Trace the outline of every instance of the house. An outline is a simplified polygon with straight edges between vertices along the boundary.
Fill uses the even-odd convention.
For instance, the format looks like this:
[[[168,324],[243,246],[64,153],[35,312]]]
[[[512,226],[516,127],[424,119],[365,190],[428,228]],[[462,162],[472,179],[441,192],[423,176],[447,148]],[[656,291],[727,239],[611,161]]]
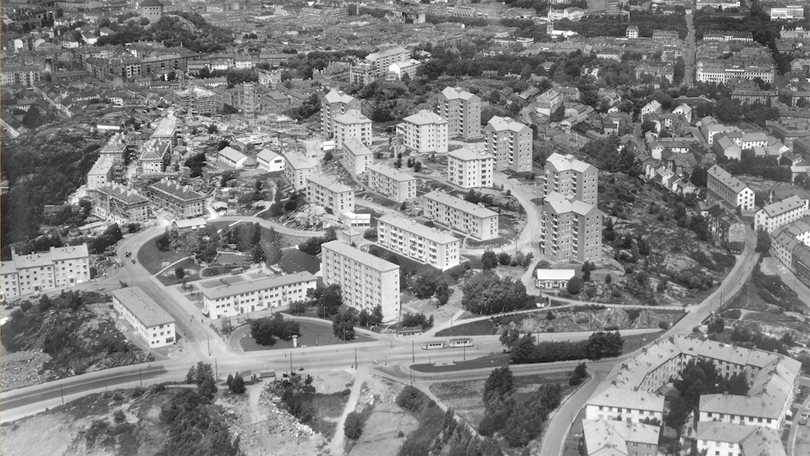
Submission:
[[[173,230],[180,232],[185,232],[196,231],[205,229],[208,225],[207,220],[201,217],[196,217],[198,218],[173,220],[171,226]]]
[[[730,139],[727,134],[720,134],[715,137],[714,143],[711,147],[712,151],[721,156],[731,159],[741,160],[742,148]]]
[[[786,452],[778,431],[757,426],[740,425],[713,421],[705,422],[697,422],[697,432],[696,439],[698,451],[709,455],[729,453],[734,455],[745,456],[752,455],[785,456]]]
[[[661,105],[657,100],[652,100],[644,106],[641,110],[641,116],[643,117],[647,115],[653,114],[657,114],[661,112]]]
[[[575,277],[575,269],[536,269],[535,286],[541,290],[566,290],[569,281]]]

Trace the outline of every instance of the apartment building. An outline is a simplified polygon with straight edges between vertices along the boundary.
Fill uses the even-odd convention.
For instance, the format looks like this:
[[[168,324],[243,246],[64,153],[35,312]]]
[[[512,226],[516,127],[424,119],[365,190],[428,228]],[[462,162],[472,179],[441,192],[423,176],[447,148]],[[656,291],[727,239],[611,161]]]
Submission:
[[[265,148],[265,149],[260,150],[256,157],[259,168],[269,172],[282,172],[285,168],[285,159],[280,154]]]
[[[333,121],[334,127],[334,136],[337,148],[342,148],[343,144],[350,139],[356,139],[367,146],[371,146],[372,142],[372,121],[360,113],[360,110],[352,110],[335,117]]]
[[[425,211],[424,216],[431,220],[471,236],[479,240],[489,240],[499,236],[498,214],[483,206],[477,205],[435,189],[424,196],[425,200]]]
[[[368,177],[368,185],[371,189],[380,193],[398,202],[402,202],[416,197],[417,179],[411,175],[398,169],[381,164],[372,164],[367,167]]]
[[[197,85],[193,85],[186,89],[175,93],[175,102],[178,106],[192,114],[212,115],[216,113],[219,108],[219,97],[217,93]]]
[[[377,220],[377,242],[380,246],[422,263],[427,264],[441,270],[446,270],[458,265],[460,260],[460,240],[447,231],[430,228],[414,220],[391,214],[386,214]]]
[[[530,172],[532,168],[532,145],[533,133],[529,126],[505,117],[493,116],[484,129],[484,135],[486,139],[486,151],[495,157],[495,169],[500,170],[508,169],[517,172]]]
[[[657,456],[660,427],[646,424],[603,420],[583,420],[583,448],[585,456]]]
[[[785,20],[789,21],[802,20],[804,17],[804,5],[789,5],[782,7],[772,7],[770,13],[770,18],[772,21],[777,20]]]
[[[202,289],[203,299],[203,313],[209,315],[213,320],[224,316],[228,317],[262,310],[275,309],[288,305],[294,302],[306,300],[307,290],[315,290],[317,278],[307,271],[286,275],[269,277],[241,282],[233,284],[224,283],[217,279],[203,283]]]
[[[339,116],[351,110],[361,110],[361,104],[359,100],[341,91],[337,91],[333,89],[327,93],[319,95],[321,104],[320,116],[321,124],[321,131],[324,137],[330,138],[334,136],[334,119]]]
[[[708,422],[698,422],[696,440],[698,453],[709,455],[736,456],[763,455],[774,456],[787,456],[778,431],[766,428],[725,423],[721,422],[710,421]]]
[[[571,155],[562,155],[554,152],[547,160],[544,171],[545,177],[543,191],[545,197],[555,192],[565,195],[572,195],[578,200],[593,206],[597,205],[598,185],[598,169],[591,165],[576,159]]]
[[[803,218],[807,214],[808,208],[808,200],[805,200],[796,195],[794,195],[786,199],[768,205],[759,210],[755,214],[754,227],[756,231],[763,229],[769,233],[773,232],[777,228]]]
[[[771,255],[777,257],[791,272],[796,272],[796,260],[805,256],[802,252],[810,250],[810,219],[804,218],[774,229],[771,233],[772,246],[771,244]]]
[[[88,192],[92,203],[92,213],[98,218],[115,222],[120,224],[131,223],[139,223],[146,222],[149,218],[149,200],[143,196],[118,184],[113,183],[99,186]]]
[[[343,144],[344,159],[345,159],[347,170],[354,175],[364,174],[368,168],[373,162],[373,154],[368,147],[356,138],[348,138]]]
[[[718,165],[714,165],[708,170],[707,187],[707,196],[709,201],[717,203],[724,202],[734,208],[739,207],[743,210],[754,210],[755,195],[752,189],[729,173]]]
[[[171,142],[162,139],[152,138],[144,143],[141,148],[141,152],[138,163],[142,174],[159,174],[164,172],[169,164],[171,159]]]
[[[112,291],[112,302],[114,310],[120,314],[122,319],[131,325],[135,330],[147,343],[150,348],[157,348],[174,344],[176,340],[175,325],[175,320],[139,287],[128,287]]]
[[[536,111],[537,113],[546,117],[550,117],[564,102],[564,95],[554,89],[550,89],[545,92],[536,98]]]
[[[309,202],[323,207],[329,210],[335,215],[339,215],[344,212],[354,212],[355,194],[354,189],[335,180],[329,177],[320,175],[312,175],[307,178],[307,195]]]
[[[439,94],[438,101],[438,114],[448,122],[448,133],[449,137],[460,137],[464,139],[471,139],[481,137],[481,101],[479,97],[458,87],[455,88],[447,87]]]
[[[322,245],[321,273],[323,282],[327,285],[336,284],[340,285],[344,304],[358,311],[366,310],[371,313],[377,305],[381,306],[384,323],[398,321],[400,317],[400,266],[353,247],[341,241],[332,241]]]
[[[147,187],[147,192],[148,196],[156,206],[171,213],[175,218],[180,219],[199,217],[205,215],[205,195],[196,192],[173,181],[162,180]]]
[[[288,181],[292,184],[296,191],[302,191],[307,189],[307,180],[313,173],[316,167],[315,165],[302,155],[296,152],[289,152],[284,155],[285,160],[284,173]]]
[[[426,110],[422,110],[416,114],[410,116],[403,119],[403,122],[397,125],[396,130],[397,134],[403,138],[405,146],[410,150],[419,153],[428,153],[432,152],[441,153],[446,153],[448,150],[448,123],[444,118],[437,114]]]
[[[87,175],[87,186],[88,190],[93,190],[103,185],[113,182],[115,171],[114,161],[110,156],[100,155]]]
[[[664,396],[644,391],[637,391],[632,395],[627,395],[626,390],[613,387],[609,387],[604,390],[593,395],[586,403],[585,410],[585,420],[607,420],[640,423],[648,419],[656,419],[663,422],[664,404]]]
[[[597,261],[601,260],[602,242],[602,213],[593,205],[583,202],[574,196],[553,192],[545,197],[541,215],[540,248],[543,253],[557,261]]]
[[[475,145],[468,145],[448,154],[448,163],[447,168],[448,182],[466,189],[471,188],[492,187],[493,183],[495,163],[495,157],[491,155]]]
[[[372,53],[365,57],[365,61],[371,65],[372,77],[375,79],[385,78],[391,64],[407,62],[410,60],[410,53],[408,50],[401,47],[392,48],[377,52]]]
[[[77,284],[86,282],[90,280],[89,255],[87,244],[82,245],[63,247],[51,247],[49,251],[18,255],[13,247],[11,250],[12,260],[0,263],[0,276],[1,280],[0,297],[4,301],[33,293],[38,294],[47,290],[71,287]]]
[[[714,83],[726,83],[740,79],[748,79],[752,80],[759,78],[768,83],[773,83],[775,78],[776,72],[775,66],[771,63],[764,61],[741,61],[731,59],[727,62],[716,60],[699,60],[697,64],[696,78],[697,82]]]

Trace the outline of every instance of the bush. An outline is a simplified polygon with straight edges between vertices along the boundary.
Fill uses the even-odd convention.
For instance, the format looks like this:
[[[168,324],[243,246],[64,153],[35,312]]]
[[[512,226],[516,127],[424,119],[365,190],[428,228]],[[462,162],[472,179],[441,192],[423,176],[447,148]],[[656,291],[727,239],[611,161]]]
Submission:
[[[419,413],[426,405],[428,401],[426,395],[416,388],[411,386],[406,386],[397,397],[396,402],[398,406],[413,413]]]
[[[364,421],[361,415],[354,411],[348,414],[344,426],[344,433],[346,437],[350,439],[355,440],[359,439],[362,434],[363,429],[364,425]]]
[[[666,330],[670,329],[671,325],[669,322],[665,321],[660,321],[658,325],[659,328],[666,331]]]
[[[116,423],[122,423],[126,420],[126,416],[122,409],[118,409],[114,412],[113,416],[115,424]]]

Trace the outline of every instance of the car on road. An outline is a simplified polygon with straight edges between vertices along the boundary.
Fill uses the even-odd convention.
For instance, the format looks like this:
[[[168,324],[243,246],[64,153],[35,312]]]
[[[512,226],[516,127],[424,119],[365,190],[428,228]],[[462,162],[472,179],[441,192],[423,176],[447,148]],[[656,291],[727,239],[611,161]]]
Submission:
[[[799,421],[799,424],[802,425],[806,425],[807,423],[807,417],[803,416],[802,417]]]
[[[127,251],[125,254],[126,259],[127,258],[131,257],[132,252],[131,251]]]
[[[132,264],[136,264],[136,260],[134,259],[132,259]]]

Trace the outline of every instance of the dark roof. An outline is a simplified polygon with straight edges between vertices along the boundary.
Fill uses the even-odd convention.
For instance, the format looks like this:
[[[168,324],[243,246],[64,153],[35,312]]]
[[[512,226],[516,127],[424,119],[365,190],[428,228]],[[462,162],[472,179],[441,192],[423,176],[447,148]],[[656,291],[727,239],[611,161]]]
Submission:
[[[320,269],[320,260],[316,257],[305,253],[295,248],[292,248],[285,251],[278,265],[283,271],[289,274],[306,271],[313,274],[317,273]]]
[[[142,7],[155,7],[160,6],[160,7],[164,6],[160,1],[156,0],[145,0],[139,5]]]

